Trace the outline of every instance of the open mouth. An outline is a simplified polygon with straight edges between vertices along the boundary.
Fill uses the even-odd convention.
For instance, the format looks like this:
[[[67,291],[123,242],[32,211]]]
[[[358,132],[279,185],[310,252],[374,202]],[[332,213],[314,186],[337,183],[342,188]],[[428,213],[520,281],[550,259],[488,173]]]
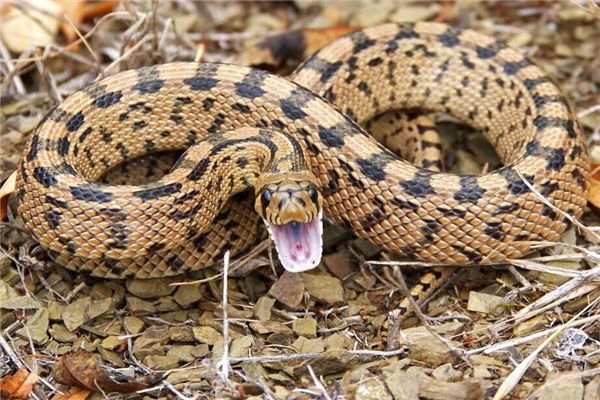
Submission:
[[[275,245],[280,260],[283,266],[287,271],[294,272],[301,272],[314,268],[320,263],[322,254],[322,212],[319,212],[318,217],[308,223],[292,222],[281,225],[276,225],[266,222]]]

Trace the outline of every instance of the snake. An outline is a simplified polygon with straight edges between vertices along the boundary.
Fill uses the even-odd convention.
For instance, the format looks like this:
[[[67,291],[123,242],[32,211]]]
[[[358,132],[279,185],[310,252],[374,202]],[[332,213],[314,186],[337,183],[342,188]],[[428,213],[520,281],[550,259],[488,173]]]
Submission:
[[[490,36],[440,23],[420,22],[408,24],[386,24],[366,28],[337,39],[308,58],[288,78],[257,69],[220,63],[175,62],[125,71],[102,79],[73,94],[43,117],[28,143],[18,167],[16,190],[17,208],[27,228],[57,263],[76,271],[109,278],[169,276],[197,270],[221,261],[228,250],[234,256],[250,249],[266,223],[283,266],[294,273],[316,267],[322,258],[323,213],[354,234],[391,252],[443,266],[499,263],[531,253],[540,242],[557,241],[573,220],[582,216],[589,186],[589,161],[583,133],[565,96],[545,72],[522,54]],[[410,114],[445,114],[480,131],[494,147],[504,166],[479,175],[458,175],[437,171],[432,162],[415,165],[379,144],[368,132],[369,121],[394,110]],[[169,173],[157,180],[139,185],[114,185],[99,183],[99,179],[115,166],[139,157],[170,150],[184,151]],[[438,148],[439,143],[418,139],[403,144],[417,149]]]

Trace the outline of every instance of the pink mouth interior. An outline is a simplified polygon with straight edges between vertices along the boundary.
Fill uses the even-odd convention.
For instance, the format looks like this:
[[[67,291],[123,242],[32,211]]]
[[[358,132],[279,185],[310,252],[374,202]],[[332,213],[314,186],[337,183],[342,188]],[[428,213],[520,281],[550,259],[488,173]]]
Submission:
[[[320,263],[322,252],[322,223],[320,218],[316,218],[312,221],[307,223],[292,222],[282,225],[268,224],[271,229],[272,236],[281,262],[285,269],[291,272],[299,272],[308,270],[314,268]]]

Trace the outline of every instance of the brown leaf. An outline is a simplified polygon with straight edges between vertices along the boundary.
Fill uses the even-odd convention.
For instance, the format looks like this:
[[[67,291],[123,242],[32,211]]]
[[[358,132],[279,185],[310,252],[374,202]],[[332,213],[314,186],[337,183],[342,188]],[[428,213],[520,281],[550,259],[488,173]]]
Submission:
[[[53,369],[53,375],[57,382],[67,385],[73,386],[77,386],[94,391],[108,392],[129,393],[144,389],[150,386],[151,382],[142,382],[138,380],[134,382],[125,380],[130,378],[117,381],[118,376],[109,375],[109,371],[103,367],[93,353],[80,349],[76,353],[63,356],[55,365]],[[149,376],[154,381],[157,376]]]
[[[0,221],[4,220],[7,214],[8,206],[8,198],[9,194],[13,193],[15,189],[16,183],[16,171],[9,176],[0,189]]]
[[[61,6],[63,13],[71,20],[72,24],[67,20],[61,21],[59,28],[63,32],[69,44],[79,39],[76,30],[85,20],[98,16],[104,15],[114,10],[118,3],[116,0],[103,0],[99,1],[79,0],[56,0]],[[79,46],[73,46],[73,51]]]
[[[39,376],[24,369],[20,369],[15,374],[7,376],[0,381],[0,398],[15,399],[24,399],[32,392],[34,384],[39,380]]]
[[[51,400],[84,400],[88,398],[92,392],[86,389],[76,388],[72,388],[67,393],[60,395],[62,394],[57,394],[51,398],[53,399]]]
[[[600,164],[592,164],[591,167],[592,172],[594,172],[591,178],[590,183],[591,183],[590,190],[588,196],[588,201],[593,205],[598,208],[600,208]]]
[[[286,61],[291,60],[299,62],[331,42],[337,38],[360,29],[359,27],[345,26],[335,26],[326,28],[309,28],[298,30],[289,30],[269,36],[257,43],[244,50],[240,55],[237,62],[248,66],[277,67],[283,66]]]

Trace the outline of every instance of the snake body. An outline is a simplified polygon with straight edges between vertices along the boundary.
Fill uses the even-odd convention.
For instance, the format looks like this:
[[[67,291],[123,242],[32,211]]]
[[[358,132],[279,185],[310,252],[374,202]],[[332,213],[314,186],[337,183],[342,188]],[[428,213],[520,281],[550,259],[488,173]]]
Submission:
[[[259,70],[224,64],[180,62],[126,71],[101,80],[71,96],[47,115],[33,135],[20,165],[17,186],[18,208],[28,228],[58,262],[72,269],[110,277],[155,277],[181,273],[214,263],[228,249],[240,254],[254,241],[259,220],[252,212],[253,196],[243,192],[229,198],[234,186],[253,186],[244,181],[265,152],[273,150],[270,140],[248,142],[231,140],[223,146],[225,132],[247,129],[281,133],[299,144],[323,194],[325,213],[354,233],[390,251],[431,262],[461,264],[501,261],[525,255],[537,241],[556,241],[569,223],[565,213],[580,218],[586,203],[589,168],[585,143],[571,108],[557,87],[539,67],[501,42],[469,30],[461,30],[439,23],[402,24],[387,24],[358,31],[335,41],[305,61],[289,80]],[[421,168],[406,162],[377,143],[360,125],[385,111],[396,109],[449,114],[481,131],[495,147],[505,167],[479,176],[459,176]],[[199,141],[205,143],[203,151],[188,153],[165,178],[142,186],[113,186],[94,183],[112,166],[157,150],[184,149]],[[191,189],[191,172],[195,184],[202,184],[205,190]],[[216,158],[215,145],[223,151]]]

